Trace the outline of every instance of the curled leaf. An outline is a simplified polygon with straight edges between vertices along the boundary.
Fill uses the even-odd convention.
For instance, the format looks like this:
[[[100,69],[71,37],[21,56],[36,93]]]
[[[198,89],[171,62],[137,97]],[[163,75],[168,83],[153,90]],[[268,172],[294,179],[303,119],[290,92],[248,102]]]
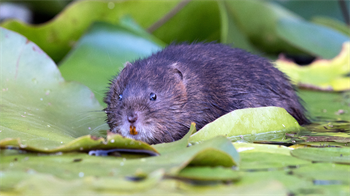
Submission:
[[[293,83],[301,87],[327,91],[339,91],[350,90],[350,77],[344,76],[350,72],[350,42],[343,43],[343,48],[339,55],[334,58],[330,60],[322,59],[317,60],[306,66],[299,66],[296,64],[281,57],[275,63],[278,69],[287,74]]]

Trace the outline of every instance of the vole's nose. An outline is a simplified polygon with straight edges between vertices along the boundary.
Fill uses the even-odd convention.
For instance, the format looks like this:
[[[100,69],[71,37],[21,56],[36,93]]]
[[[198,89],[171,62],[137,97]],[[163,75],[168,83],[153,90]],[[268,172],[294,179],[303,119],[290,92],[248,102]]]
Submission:
[[[130,113],[127,117],[128,121],[131,123],[133,123],[137,121],[138,117],[137,113],[134,112]]]

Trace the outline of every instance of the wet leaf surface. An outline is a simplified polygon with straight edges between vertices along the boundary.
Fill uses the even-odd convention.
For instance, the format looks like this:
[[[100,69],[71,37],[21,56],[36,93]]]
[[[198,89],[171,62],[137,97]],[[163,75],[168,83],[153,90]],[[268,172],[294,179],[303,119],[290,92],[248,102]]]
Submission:
[[[278,138],[283,138],[286,132],[295,131],[299,131],[300,127],[296,120],[290,115],[282,108],[274,107],[262,107],[260,108],[251,108],[236,110],[225,115],[208,124],[196,133],[192,135],[190,139],[191,143],[202,141],[213,137],[219,135],[224,135],[233,141],[237,141],[237,140],[250,142],[258,140],[264,140]]]
[[[52,148],[69,142],[78,137],[99,131],[108,128],[104,121],[104,112],[94,112],[103,110],[92,93],[88,88],[80,84],[73,82],[65,82],[55,64],[41,49],[24,37],[18,34],[2,28],[0,28],[0,39],[1,47],[7,50],[1,50],[2,59],[0,63],[1,70],[0,95],[1,98],[0,113],[1,122],[0,127],[0,140],[7,138],[16,138],[21,137],[21,144],[26,145],[30,145],[43,148]]]

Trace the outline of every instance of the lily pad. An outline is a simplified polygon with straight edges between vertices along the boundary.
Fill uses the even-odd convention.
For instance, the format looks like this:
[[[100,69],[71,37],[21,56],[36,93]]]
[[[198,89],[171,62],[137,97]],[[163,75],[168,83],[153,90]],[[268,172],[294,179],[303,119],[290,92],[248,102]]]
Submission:
[[[70,181],[64,180],[48,175],[41,174],[33,175],[27,180],[20,182],[16,187],[16,192],[27,195],[29,194],[40,195],[53,195],[58,193],[62,194],[87,195],[94,195],[102,192],[106,194],[124,194],[132,192],[138,192],[146,190],[154,186],[161,181],[164,172],[161,169],[150,174],[144,179],[140,181],[131,181],[124,178],[116,178],[108,177],[102,178],[92,177],[82,177],[81,179],[69,180]]]
[[[102,108],[95,98],[93,93],[86,87],[80,84],[73,82],[65,82],[53,61],[36,45],[24,37],[18,34],[0,27],[0,44],[2,48],[6,48],[6,50],[1,50],[2,59],[0,63],[1,72],[0,93],[1,100],[0,111],[0,117],[1,121],[0,130],[0,139],[11,138],[21,138],[21,144],[39,147],[53,148],[69,142],[78,137],[109,128],[104,122],[104,112],[99,112]]]
[[[234,145],[240,153],[241,158],[240,171],[265,171],[284,168],[295,167],[302,165],[309,164],[312,162],[299,159],[291,156],[289,151],[292,151],[292,148],[282,146],[262,144],[240,143],[234,143]]]
[[[317,180],[322,181],[320,180],[329,181],[337,181],[338,184],[342,184],[347,185],[350,183],[349,172],[350,174],[350,166],[348,165],[343,164],[327,163],[316,163],[314,164],[306,165],[301,167],[294,170],[293,171],[293,175],[302,176],[300,177],[308,178],[312,180]]]
[[[148,144],[141,141],[137,141],[132,139],[123,137],[118,134],[108,135],[106,140],[103,138],[95,138],[88,135],[80,137],[66,144],[52,149],[36,147],[35,145],[31,146],[31,145],[22,145],[20,139],[4,139],[0,141],[0,148],[13,148],[27,151],[43,153],[71,152],[72,151],[80,151],[84,152],[96,149],[128,149],[132,152],[147,153],[148,150],[149,153],[159,154],[156,150]]]
[[[291,155],[292,155],[299,158],[312,161],[325,162],[330,162],[341,163],[350,164],[350,152],[349,148],[299,148],[292,151],[291,150]]]
[[[124,64],[128,61],[132,61],[140,58],[148,56],[162,48],[165,44],[145,32],[129,27],[131,22],[128,22],[128,26],[114,25],[102,22],[93,24],[87,33],[79,40],[77,44],[64,60],[60,63],[59,68],[65,80],[73,81],[77,81],[89,87],[96,96],[101,105],[105,105],[103,99],[108,88],[108,83],[124,68]]]
[[[201,166],[202,167],[220,167],[231,168],[239,163],[239,159],[238,154],[229,140],[224,137],[217,137],[197,145],[186,148],[156,157],[133,159],[122,157],[102,157],[90,156],[84,153],[68,153],[52,155],[44,155],[38,156],[38,154],[31,153],[7,152],[10,150],[1,150],[0,169],[2,172],[1,181],[7,181],[3,186],[8,190],[13,190],[20,181],[29,180],[32,175],[41,174],[50,174],[59,178],[68,180],[77,179],[84,177],[98,177],[98,179],[109,177],[144,176],[162,168],[167,175],[175,176],[184,168],[190,165],[193,167]],[[219,175],[217,179],[221,178]]]
[[[177,177],[189,179],[194,180],[205,180],[209,181],[226,180],[237,180],[240,176],[238,171],[235,171],[230,168],[216,167],[213,168],[209,167],[187,167],[182,170],[181,170],[177,176]]]
[[[304,101],[308,112],[313,120],[322,123],[327,122],[325,123],[336,121],[342,121],[349,122],[350,116],[350,104],[349,106],[350,97],[345,93],[329,92],[313,91],[303,90],[299,90],[299,95]],[[330,124],[325,127],[328,128],[323,130],[331,129],[331,132],[337,131],[334,128],[338,129],[337,122]],[[338,110],[342,110],[344,113],[340,114]],[[334,124],[334,127],[330,127]],[[344,127],[340,129],[344,129]]]
[[[263,107],[259,108],[253,108],[241,109],[233,111],[225,115],[206,125],[200,130],[194,134],[190,138],[190,142],[194,143],[209,139],[214,137],[218,135],[223,135],[227,137],[233,141],[241,140],[250,142],[258,140],[264,140],[278,138],[283,138],[286,132],[295,131],[299,131],[300,127],[296,120],[292,116],[288,114],[285,109],[277,107]]]
[[[334,58],[330,60],[325,60],[323,59],[317,60],[306,66],[299,66],[296,64],[283,58],[276,61],[277,68],[289,76],[293,83],[298,85],[302,87],[315,89],[319,90],[334,91],[342,91],[350,89],[350,77],[344,76],[350,72],[350,42],[343,43],[343,48],[341,52]],[[327,48],[327,50],[332,51],[331,49]]]

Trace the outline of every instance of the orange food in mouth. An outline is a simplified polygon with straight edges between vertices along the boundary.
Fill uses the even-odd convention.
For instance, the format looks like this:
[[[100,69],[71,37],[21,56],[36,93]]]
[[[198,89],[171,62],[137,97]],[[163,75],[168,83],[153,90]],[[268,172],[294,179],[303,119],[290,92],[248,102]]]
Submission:
[[[136,127],[131,125],[130,128],[130,134],[132,135],[136,135],[139,133],[136,131]]]

